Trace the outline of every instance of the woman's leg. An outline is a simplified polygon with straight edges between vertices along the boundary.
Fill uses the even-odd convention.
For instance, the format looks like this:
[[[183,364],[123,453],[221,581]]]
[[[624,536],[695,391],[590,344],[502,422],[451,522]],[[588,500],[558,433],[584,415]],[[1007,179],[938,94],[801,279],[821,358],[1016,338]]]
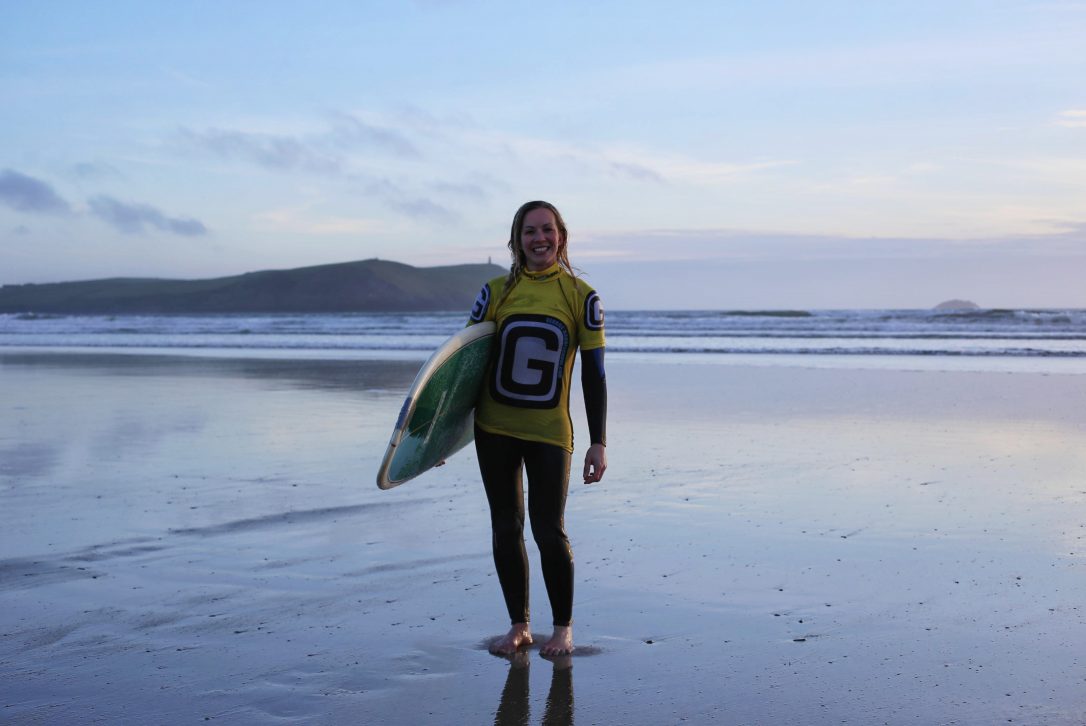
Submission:
[[[540,551],[543,574],[552,611],[555,634],[542,648],[545,656],[571,652],[573,646],[571,630],[574,583],[573,555],[564,526],[564,512],[568,488],[571,455],[561,447],[535,442],[524,442],[524,459],[529,481],[529,513],[533,535]]]
[[[488,500],[491,515],[493,556],[499,581],[513,627],[506,636],[491,648],[496,652],[510,655],[519,645],[532,643],[529,628],[529,571],[523,536],[524,514],[521,440],[493,434],[475,427],[475,441],[481,475]]]

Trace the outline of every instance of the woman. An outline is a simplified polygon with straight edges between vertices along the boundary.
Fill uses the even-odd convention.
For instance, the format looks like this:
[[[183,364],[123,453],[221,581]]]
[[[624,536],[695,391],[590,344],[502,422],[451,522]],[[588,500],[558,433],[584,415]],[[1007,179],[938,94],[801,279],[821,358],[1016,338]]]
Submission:
[[[526,469],[529,483],[528,508],[533,536],[539,548],[544,578],[553,615],[554,633],[540,650],[546,656],[572,653],[573,558],[563,522],[573,441],[568,403],[574,355],[579,347],[582,352],[582,382],[591,442],[585,458],[583,476],[586,484],[600,481],[606,469],[605,439],[606,401],[603,313],[597,293],[572,272],[567,253],[567,229],[558,210],[548,202],[534,201],[521,206],[514,218],[508,244],[512,258],[510,273],[484,284],[472,312],[469,324],[490,320],[497,323],[497,350],[475,413],[475,439],[482,478],[490,506],[495,564],[512,625],[508,633],[491,646],[491,652],[507,656],[533,641],[529,626],[528,565],[523,536],[524,512],[522,469]]]

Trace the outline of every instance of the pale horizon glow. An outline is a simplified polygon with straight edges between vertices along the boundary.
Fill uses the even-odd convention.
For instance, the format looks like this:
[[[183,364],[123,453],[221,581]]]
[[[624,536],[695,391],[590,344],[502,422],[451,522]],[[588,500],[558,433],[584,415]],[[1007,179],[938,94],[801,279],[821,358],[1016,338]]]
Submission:
[[[828,308],[929,307],[949,298],[968,298],[985,307],[1086,307],[1086,53],[1086,1],[739,3],[553,3],[546,6],[462,0],[420,0],[389,4],[243,2],[209,5],[120,2],[98,7],[77,2],[5,3],[0,28],[0,139],[0,284],[126,276],[194,278],[376,258],[425,266],[507,260],[505,244],[512,213],[526,199],[543,198],[558,204],[571,228],[571,257],[613,308]]]

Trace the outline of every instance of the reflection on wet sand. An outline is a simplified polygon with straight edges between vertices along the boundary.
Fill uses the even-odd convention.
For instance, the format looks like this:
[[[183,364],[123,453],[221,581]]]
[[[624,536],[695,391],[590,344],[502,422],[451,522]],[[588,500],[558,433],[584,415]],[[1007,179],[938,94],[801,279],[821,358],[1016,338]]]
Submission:
[[[530,673],[531,657],[528,652],[519,651],[510,660],[510,667],[494,720],[495,726],[527,726],[530,722]],[[572,667],[572,658],[568,656],[547,659],[553,664],[551,681],[542,722],[545,726],[572,726],[574,722],[574,709]]]
[[[0,352],[0,366],[46,369],[51,368],[115,377],[168,375],[173,376],[200,376],[222,378],[241,378],[283,383],[291,388],[336,391],[407,390],[423,362],[411,360],[234,358],[101,352],[78,352],[20,351],[16,352]]]

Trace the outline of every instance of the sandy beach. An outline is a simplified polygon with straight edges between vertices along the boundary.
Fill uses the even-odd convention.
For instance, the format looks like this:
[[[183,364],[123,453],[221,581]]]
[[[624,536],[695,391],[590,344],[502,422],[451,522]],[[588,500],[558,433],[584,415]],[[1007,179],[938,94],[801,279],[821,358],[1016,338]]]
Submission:
[[[15,724],[121,723],[672,724],[1082,724],[1086,711],[1086,375],[743,365],[609,357],[609,471],[593,488],[573,482],[566,516],[577,566],[574,657],[553,664],[532,650],[511,662],[488,654],[485,643],[508,625],[490,558],[487,510],[472,450],[397,490],[378,491],[373,479],[399,406],[420,362],[249,357],[0,351],[0,721]],[[535,631],[547,633],[550,615],[532,544]],[[578,443],[586,440],[583,410],[573,401]]]

